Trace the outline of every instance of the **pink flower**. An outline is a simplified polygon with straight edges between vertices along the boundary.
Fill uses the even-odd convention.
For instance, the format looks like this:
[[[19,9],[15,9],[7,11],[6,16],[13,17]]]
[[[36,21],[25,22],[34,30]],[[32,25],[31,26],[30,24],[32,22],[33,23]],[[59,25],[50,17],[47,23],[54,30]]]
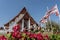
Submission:
[[[30,33],[29,37],[32,38],[34,38],[34,34],[32,33]]]
[[[19,31],[15,31],[17,32],[12,32],[12,36],[15,38],[20,38],[21,36]]]
[[[41,33],[38,33],[37,36],[37,40],[43,40],[44,39]]]
[[[25,32],[26,35],[30,38],[34,38],[34,33],[29,32]]]
[[[3,35],[4,36],[0,36],[0,40],[7,40],[7,38]]]
[[[49,40],[49,36],[47,35],[45,35],[44,38],[47,38],[45,39]]]
[[[33,34],[34,38],[37,38],[37,34],[33,33],[35,34]]]
[[[13,31],[19,31],[20,29],[20,25],[17,25],[13,27]]]

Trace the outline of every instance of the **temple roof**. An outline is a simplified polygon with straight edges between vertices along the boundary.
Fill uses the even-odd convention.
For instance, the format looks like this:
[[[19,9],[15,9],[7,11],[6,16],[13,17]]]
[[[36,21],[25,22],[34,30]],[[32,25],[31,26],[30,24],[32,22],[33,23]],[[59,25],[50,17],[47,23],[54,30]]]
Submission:
[[[10,22],[14,21],[16,18],[17,17],[22,14],[25,14],[21,19],[25,16],[25,18],[27,14],[30,18],[31,20],[32,21],[38,25],[37,23],[30,15],[27,11],[25,7],[20,11],[22,12],[18,13],[18,15],[17,15],[7,23],[5,24],[4,25],[4,26],[8,26]]]

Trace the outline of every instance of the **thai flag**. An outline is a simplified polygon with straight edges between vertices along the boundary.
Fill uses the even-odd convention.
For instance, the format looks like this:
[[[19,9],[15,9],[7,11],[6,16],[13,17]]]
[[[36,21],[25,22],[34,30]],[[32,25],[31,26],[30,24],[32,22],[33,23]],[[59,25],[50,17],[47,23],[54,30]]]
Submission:
[[[51,15],[52,14],[56,14],[54,15],[59,16],[59,11],[57,5],[54,6],[46,13]]]

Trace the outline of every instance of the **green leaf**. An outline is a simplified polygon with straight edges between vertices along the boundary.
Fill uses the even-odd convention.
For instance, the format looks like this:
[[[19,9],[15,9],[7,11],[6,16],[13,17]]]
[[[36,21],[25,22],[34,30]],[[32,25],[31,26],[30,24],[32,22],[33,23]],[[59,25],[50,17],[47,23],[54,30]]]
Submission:
[[[9,38],[11,37],[11,33],[7,33],[9,34],[5,35]]]
[[[21,36],[26,37],[26,34],[24,33],[21,34],[23,35]]]

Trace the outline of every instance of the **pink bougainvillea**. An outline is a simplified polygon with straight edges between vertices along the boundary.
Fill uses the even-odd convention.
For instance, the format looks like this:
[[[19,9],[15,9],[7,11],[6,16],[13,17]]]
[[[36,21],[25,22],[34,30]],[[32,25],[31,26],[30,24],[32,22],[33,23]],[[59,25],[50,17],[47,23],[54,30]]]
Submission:
[[[3,34],[1,37],[0,35],[0,40],[7,40],[7,39]]]

